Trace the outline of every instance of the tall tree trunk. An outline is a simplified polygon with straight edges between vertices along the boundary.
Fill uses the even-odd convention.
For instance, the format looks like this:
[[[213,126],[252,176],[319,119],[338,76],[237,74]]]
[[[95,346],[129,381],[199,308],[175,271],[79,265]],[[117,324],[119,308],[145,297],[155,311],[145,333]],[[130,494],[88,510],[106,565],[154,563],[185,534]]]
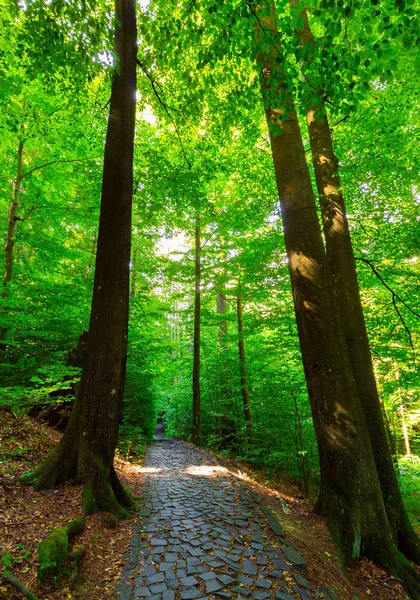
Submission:
[[[3,280],[3,288],[2,297],[5,297],[7,293],[7,284],[11,281],[13,272],[13,253],[15,241],[15,235],[16,223],[18,219],[17,213],[19,204],[19,193],[20,195],[23,176],[23,150],[24,146],[22,141],[20,141],[17,154],[18,159],[16,179],[14,183],[11,200],[9,205],[7,235],[6,242],[4,247],[5,261],[5,270]]]
[[[201,307],[201,264],[200,257],[201,249],[200,226],[200,217],[197,215],[195,233],[195,284],[194,307],[194,328],[193,351],[193,372],[192,376],[193,384],[193,410],[192,431],[191,440],[194,444],[199,445],[201,436],[200,427],[201,414],[200,379],[200,329]]]
[[[253,434],[253,429],[252,414],[250,405],[248,381],[247,374],[244,332],[243,311],[242,299],[240,286],[238,286],[237,297],[237,313],[238,335],[239,364],[240,366],[240,381],[243,404],[248,443],[252,442]]]
[[[369,343],[360,296],[355,262],[338,167],[338,160],[334,152],[330,129],[324,105],[308,106],[306,111],[309,136],[326,244],[327,257],[336,290],[336,303],[339,313],[358,393],[366,421],[385,506],[394,539],[401,551],[413,560],[420,562],[420,541],[409,520],[400,491],[395,471],[378,393]],[[304,47],[304,60],[309,63],[314,50],[314,38],[308,22],[307,14],[304,10],[300,13],[304,20],[303,29],[297,33]]]
[[[227,305],[225,292],[226,291],[222,290],[218,292],[216,303],[217,314],[224,315],[226,314]],[[223,346],[223,341],[227,334],[227,322],[228,321],[224,320],[220,322],[217,335],[219,340],[219,344]]]
[[[275,21],[275,6],[255,8],[258,47],[257,66],[259,72],[279,195],[300,346],[319,450],[321,477],[321,499],[331,533],[342,553],[344,561],[349,564],[362,555],[368,556],[394,575],[401,577],[414,597],[420,597],[420,588],[417,573],[398,552],[394,544],[386,514],[366,424],[358,396],[339,315],[336,309],[332,278],[328,265],[298,121],[290,91],[284,58],[279,47],[280,40]]]
[[[12,279],[13,270],[14,252],[16,224],[18,219],[17,213],[19,205],[19,195],[21,190],[23,175],[23,152],[24,144],[20,140],[17,155],[17,167],[16,180],[14,181],[13,188],[9,205],[7,227],[7,235],[4,247],[5,269],[3,279],[3,286],[1,298],[6,299],[8,292],[8,285]],[[3,363],[7,354],[7,347],[6,338],[8,329],[6,325],[0,328],[0,363]],[[3,314],[7,315],[7,309],[4,309]]]
[[[24,479],[39,488],[52,488],[59,482],[73,478],[84,483],[84,512],[88,513],[98,509],[109,511],[120,517],[126,515],[130,499],[118,480],[113,465],[122,405],[125,378],[127,347],[132,191],[132,173],[135,115],[136,67],[137,38],[136,33],[136,6],[134,0],[115,0],[116,20],[115,37],[116,51],[119,58],[119,72],[114,73],[105,149],[98,242],[88,344],[79,391],[68,426],[60,443],[39,469]]]

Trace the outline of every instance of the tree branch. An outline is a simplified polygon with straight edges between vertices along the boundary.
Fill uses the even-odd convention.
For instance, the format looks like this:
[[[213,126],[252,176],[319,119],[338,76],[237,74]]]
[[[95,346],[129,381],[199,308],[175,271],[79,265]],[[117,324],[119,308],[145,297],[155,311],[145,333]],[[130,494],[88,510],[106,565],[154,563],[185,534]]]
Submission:
[[[355,259],[363,262],[369,266],[375,275],[381,282],[388,291],[390,291],[393,296],[398,300],[414,315],[420,319],[420,314],[415,311],[395,292],[385,281],[374,266],[371,261],[362,257],[355,257]]]
[[[175,110],[175,109],[167,105],[162,99],[159,94],[157,90],[157,84],[153,77],[143,63],[137,58],[136,61],[138,65],[149,80],[156,98],[170,120],[174,126],[176,134],[180,143],[183,155],[186,162],[190,167],[190,163],[187,156],[183,143],[181,136],[180,136],[178,128],[168,109]]]
[[[28,171],[23,174],[21,179],[23,179],[35,171],[39,170],[57,163],[64,163],[85,162],[95,160],[102,158],[98,156],[98,157],[87,158],[83,159],[57,159],[41,165],[34,167]]]

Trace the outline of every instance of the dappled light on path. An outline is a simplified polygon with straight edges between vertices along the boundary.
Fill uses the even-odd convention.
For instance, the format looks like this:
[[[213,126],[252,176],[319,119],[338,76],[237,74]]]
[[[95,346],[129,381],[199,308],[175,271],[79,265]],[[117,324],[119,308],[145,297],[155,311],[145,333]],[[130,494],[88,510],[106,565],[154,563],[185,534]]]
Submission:
[[[284,534],[280,524],[274,514],[260,505],[258,499],[238,477],[216,461],[214,457],[202,449],[180,441],[165,440],[157,442],[148,448],[146,456],[145,481],[140,504],[139,524],[135,526],[131,546],[126,554],[123,581],[119,584],[117,600],[129,600],[149,597],[155,600],[201,600],[213,598],[229,600],[237,597],[250,600],[309,600],[314,598],[309,584],[304,577],[307,564]]]
[[[199,466],[193,465],[195,466],[190,466],[184,471],[188,474],[200,476],[211,476],[219,474],[223,474],[225,475],[230,472],[225,467],[212,465],[205,465]]]

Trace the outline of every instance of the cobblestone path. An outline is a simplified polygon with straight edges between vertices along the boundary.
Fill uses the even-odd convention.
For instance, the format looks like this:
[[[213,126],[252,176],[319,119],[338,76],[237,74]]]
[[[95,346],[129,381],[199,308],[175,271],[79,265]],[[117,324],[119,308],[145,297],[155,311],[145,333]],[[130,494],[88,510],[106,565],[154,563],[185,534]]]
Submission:
[[[127,553],[122,582],[118,585],[117,600],[149,598],[153,600],[191,600],[211,598],[224,599],[242,598],[246,600],[307,600],[315,597],[304,577],[306,569],[305,561],[285,538],[278,522],[270,511],[262,507],[252,492],[204,451],[184,442],[164,440],[153,443],[146,454],[146,478],[139,515],[140,523],[135,526],[130,548]]]

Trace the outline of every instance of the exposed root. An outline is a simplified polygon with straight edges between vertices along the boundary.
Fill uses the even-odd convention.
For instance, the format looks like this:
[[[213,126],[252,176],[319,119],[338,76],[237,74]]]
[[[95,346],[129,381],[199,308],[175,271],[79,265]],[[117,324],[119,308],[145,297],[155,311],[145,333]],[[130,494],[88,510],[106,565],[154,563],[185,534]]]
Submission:
[[[396,578],[402,580],[405,589],[412,600],[420,600],[420,577],[416,570],[402,554],[398,552],[399,558],[399,563],[395,573]],[[391,572],[391,575],[394,575],[394,573]]]
[[[1,578],[7,583],[15,587],[18,591],[22,593],[24,597],[28,600],[37,600],[36,596],[22,583],[17,579],[11,575],[9,575],[2,573],[4,574],[0,574],[0,578]]]
[[[84,517],[80,517],[64,527],[59,527],[53,530],[50,535],[45,538],[39,546],[38,551],[39,566],[38,573],[38,579],[43,582],[47,580],[58,576],[64,563],[70,554],[70,546],[69,539],[73,536],[82,531],[84,527]]]

